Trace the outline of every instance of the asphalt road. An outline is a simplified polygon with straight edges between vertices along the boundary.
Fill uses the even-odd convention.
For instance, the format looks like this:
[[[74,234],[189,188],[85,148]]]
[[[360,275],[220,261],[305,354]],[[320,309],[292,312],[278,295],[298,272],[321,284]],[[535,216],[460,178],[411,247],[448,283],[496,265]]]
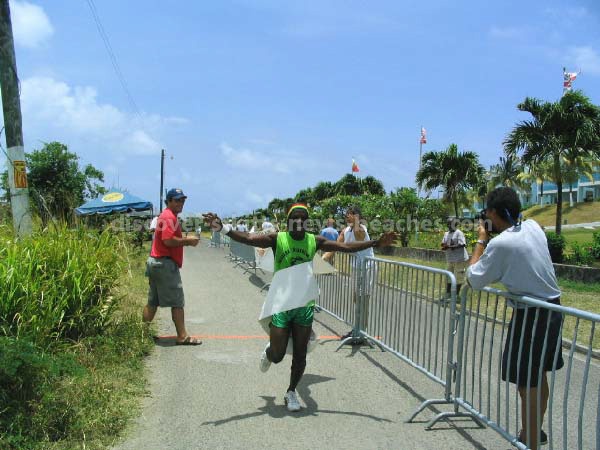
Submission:
[[[289,381],[290,356],[264,374],[258,370],[259,357],[267,341],[257,320],[265,294],[260,291],[261,280],[232,266],[222,249],[208,248],[201,243],[197,248],[186,248],[182,274],[186,299],[186,320],[189,333],[203,337],[203,345],[196,347],[174,346],[174,339],[161,339],[147,363],[150,395],[144,399],[142,414],[133,424],[118,449],[346,449],[507,449],[511,446],[492,430],[479,427],[472,420],[463,418],[439,423],[433,430],[425,431],[424,424],[438,411],[452,409],[441,405],[438,410],[425,410],[413,424],[404,422],[423,400],[443,397],[443,388],[393,355],[375,348],[346,346],[337,351],[339,339],[332,337],[322,339],[314,352],[309,354],[305,375],[297,390],[304,408],[298,413],[289,413],[282,400]],[[314,329],[318,336],[335,336],[346,333],[348,326],[322,312],[316,315]],[[156,314],[161,335],[174,335],[169,309]]]

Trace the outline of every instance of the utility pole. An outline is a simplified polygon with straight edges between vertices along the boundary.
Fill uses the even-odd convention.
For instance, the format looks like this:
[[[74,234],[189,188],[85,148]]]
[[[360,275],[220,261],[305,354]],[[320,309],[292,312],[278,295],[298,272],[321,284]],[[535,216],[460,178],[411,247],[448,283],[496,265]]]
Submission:
[[[164,165],[165,151],[163,148],[161,151],[161,166],[160,187],[160,199],[159,203],[160,207],[159,211],[162,212],[163,208],[163,192],[164,172]]]
[[[25,236],[31,234],[32,228],[32,221],[29,206],[29,192],[27,184],[26,166],[24,151],[20,97],[9,4],[9,0],[0,0],[0,83],[7,150],[7,165],[9,186],[14,229],[18,236]]]

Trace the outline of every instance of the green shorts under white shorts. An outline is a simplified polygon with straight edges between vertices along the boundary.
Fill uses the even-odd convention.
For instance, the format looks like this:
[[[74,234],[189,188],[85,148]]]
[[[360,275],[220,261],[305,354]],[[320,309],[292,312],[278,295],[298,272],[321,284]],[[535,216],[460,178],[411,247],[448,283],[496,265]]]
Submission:
[[[274,327],[281,328],[288,328],[294,323],[303,326],[312,326],[314,315],[314,304],[309,306],[305,306],[274,314],[271,319],[271,323]]]

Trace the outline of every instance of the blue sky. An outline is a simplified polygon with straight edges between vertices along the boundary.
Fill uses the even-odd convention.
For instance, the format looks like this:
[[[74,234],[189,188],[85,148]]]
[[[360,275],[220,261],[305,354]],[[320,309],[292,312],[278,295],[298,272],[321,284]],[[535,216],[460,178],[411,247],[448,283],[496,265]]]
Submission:
[[[419,2],[334,0],[330,1],[132,1],[95,0],[96,7],[138,111],[133,108],[116,75],[85,0],[11,1],[19,76],[26,152],[41,147],[43,141],[61,140],[80,156],[82,164],[91,163],[105,172],[106,185],[118,185],[158,205],[161,148],[167,149],[166,187],[181,187],[189,197],[186,212],[244,213],[265,205],[274,197],[285,198],[322,180],[334,181],[350,171],[352,156],[359,162],[361,176],[372,175],[382,180],[387,190],[414,185],[421,124],[427,129],[428,141],[423,151],[440,150],[455,142],[461,150],[476,151],[485,167],[496,162],[502,153],[502,140],[518,120],[528,117],[515,108],[527,95],[554,101],[562,94],[562,68],[584,71],[574,84],[600,105],[600,4],[595,1],[427,1]]]

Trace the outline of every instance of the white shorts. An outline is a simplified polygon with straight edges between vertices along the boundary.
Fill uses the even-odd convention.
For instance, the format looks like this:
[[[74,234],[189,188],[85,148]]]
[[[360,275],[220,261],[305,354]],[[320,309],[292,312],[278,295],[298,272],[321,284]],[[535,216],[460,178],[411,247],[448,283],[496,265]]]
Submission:
[[[447,262],[446,270],[453,273],[456,279],[456,284],[464,284],[466,271],[468,265],[468,261],[464,261],[460,262]]]

